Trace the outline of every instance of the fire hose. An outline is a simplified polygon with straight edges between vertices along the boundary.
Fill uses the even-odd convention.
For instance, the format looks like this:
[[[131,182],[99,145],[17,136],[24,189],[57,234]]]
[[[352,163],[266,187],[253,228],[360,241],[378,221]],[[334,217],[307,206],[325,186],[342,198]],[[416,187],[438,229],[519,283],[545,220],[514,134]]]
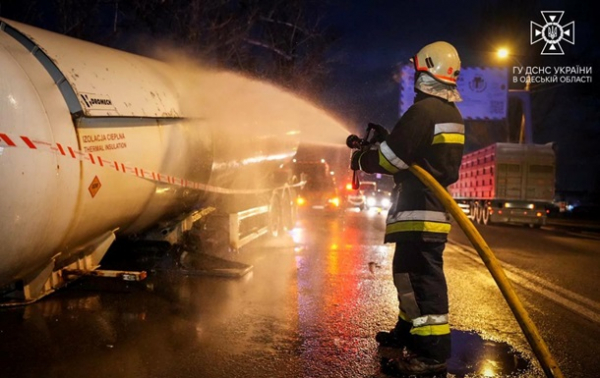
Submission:
[[[471,242],[491,274],[514,315],[543,370],[548,378],[564,378],[562,373],[556,361],[553,357],[548,347],[513,288],[496,256],[470,220],[450,195],[445,188],[440,185],[434,177],[421,167],[416,164],[411,164],[409,169],[415,176],[429,188],[442,203],[446,209],[453,217]],[[347,145],[352,148],[369,148],[369,143],[366,138],[362,139],[352,134],[347,141]],[[350,140],[354,142],[351,147]],[[368,135],[370,130],[366,130]]]

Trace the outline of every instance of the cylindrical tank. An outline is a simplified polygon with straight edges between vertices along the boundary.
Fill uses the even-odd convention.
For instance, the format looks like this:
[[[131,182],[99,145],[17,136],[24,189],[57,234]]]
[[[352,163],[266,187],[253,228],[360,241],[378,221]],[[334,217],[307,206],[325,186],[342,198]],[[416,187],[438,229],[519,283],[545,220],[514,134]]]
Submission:
[[[80,254],[84,254],[106,233],[137,233],[203,206],[210,194],[234,195],[236,191],[268,186],[262,179],[293,156],[298,145],[299,124],[286,124],[276,117],[281,105],[270,104],[272,87],[239,77],[234,79],[233,91],[252,86],[256,92],[251,106],[266,106],[260,118],[247,118],[242,125],[230,125],[231,116],[241,104],[231,104],[224,110],[215,108],[227,100],[222,88],[196,88],[190,92],[188,78],[170,64],[78,40],[12,21],[2,19],[0,29],[0,212],[0,287],[34,275],[53,261],[56,267]],[[215,85],[235,75],[208,70],[196,80],[201,84]],[[195,101],[189,93],[202,93]],[[291,95],[282,95],[283,101],[291,101]]]

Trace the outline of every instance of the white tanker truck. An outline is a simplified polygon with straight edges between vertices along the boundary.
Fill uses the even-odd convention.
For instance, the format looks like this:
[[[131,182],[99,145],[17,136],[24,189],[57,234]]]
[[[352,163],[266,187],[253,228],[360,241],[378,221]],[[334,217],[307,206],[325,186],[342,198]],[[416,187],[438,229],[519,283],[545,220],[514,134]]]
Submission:
[[[117,235],[158,235],[167,239],[180,235],[210,208],[216,207],[230,215],[229,224],[238,231],[243,228],[243,220],[260,216],[270,219],[271,231],[278,232],[284,223],[289,227],[293,214],[292,184],[282,168],[294,156],[302,135],[337,122],[316,107],[270,85],[222,71],[198,71],[78,40],[5,19],[0,19],[0,215],[0,293],[9,293],[25,304],[53,291],[67,282],[66,270],[94,271]],[[230,240],[234,248],[266,232],[266,228],[247,227],[247,235],[234,235]],[[337,123],[341,139],[346,136]]]

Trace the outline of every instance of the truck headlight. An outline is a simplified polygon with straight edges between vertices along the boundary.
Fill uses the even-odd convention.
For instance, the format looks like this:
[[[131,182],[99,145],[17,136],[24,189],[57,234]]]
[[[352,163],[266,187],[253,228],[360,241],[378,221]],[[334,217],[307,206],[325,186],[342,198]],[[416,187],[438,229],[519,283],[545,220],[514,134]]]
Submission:
[[[391,203],[390,199],[386,198],[385,198],[381,200],[382,207],[386,208],[390,207]]]

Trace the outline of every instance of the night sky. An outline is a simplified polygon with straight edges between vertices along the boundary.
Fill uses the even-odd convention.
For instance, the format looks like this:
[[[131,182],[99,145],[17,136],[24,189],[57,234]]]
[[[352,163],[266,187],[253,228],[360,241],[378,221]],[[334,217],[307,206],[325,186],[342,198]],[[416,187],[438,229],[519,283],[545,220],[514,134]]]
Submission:
[[[533,84],[531,90],[533,106],[534,143],[556,143],[558,162],[557,188],[562,191],[572,190],[600,193],[600,102],[598,84],[600,49],[597,16],[593,10],[591,1],[532,1],[500,0],[482,1],[468,0],[442,1],[356,0],[350,1],[330,0],[318,5],[323,27],[336,38],[327,52],[329,74],[325,78],[324,88],[316,100],[346,121],[352,131],[358,132],[369,122],[379,123],[391,129],[397,120],[399,87],[393,77],[398,65],[404,63],[424,45],[439,40],[445,40],[456,46],[464,66],[514,66],[516,60],[500,62],[493,54],[501,46],[508,47],[523,66],[584,66],[593,68],[593,82],[582,84]],[[575,20],[575,46],[562,42],[564,56],[541,56],[541,44],[529,45],[530,21],[543,23],[541,10],[556,10],[565,11],[561,24]],[[496,135],[494,128],[503,128],[510,131],[498,141],[514,140],[520,117],[519,104],[510,103],[508,125],[500,123],[484,125],[467,123],[467,133]],[[7,17],[6,12],[13,0],[0,0],[0,15]],[[482,147],[468,139],[467,150]],[[511,85],[514,90],[523,85]]]
[[[583,66],[593,68],[593,82],[582,84],[532,84],[534,143],[555,143],[557,154],[557,190],[562,191],[580,191],[600,193],[600,104],[598,78],[600,50],[598,22],[589,2],[575,1],[533,1],[527,2],[506,0],[502,1],[455,1],[451,2],[433,1],[424,2],[408,1],[353,1],[349,4],[340,4],[331,8],[327,19],[331,26],[340,31],[342,36],[331,53],[336,65],[330,76],[330,84],[325,101],[353,124],[357,131],[369,122],[377,122],[390,128],[397,122],[399,87],[393,78],[397,65],[404,63],[424,45],[437,40],[445,40],[456,46],[464,66],[508,66],[509,70],[519,62],[524,66]],[[559,10],[565,12],[561,24],[575,21],[575,46],[562,42],[565,54],[561,56],[541,56],[542,44],[529,45],[530,21],[544,24],[541,10]],[[509,107],[509,121],[513,129],[518,130],[520,115],[519,103],[510,102]],[[495,51],[504,45],[514,52],[516,59],[501,61],[496,58]],[[482,126],[467,122],[467,133],[475,134],[481,131]],[[506,128],[503,124],[486,125],[491,134],[497,127]],[[472,150],[482,146],[469,142],[465,149]],[[515,141],[516,135],[502,137],[501,143],[510,138]],[[523,89],[523,84],[511,85],[511,89]]]
[[[393,73],[397,64],[405,62],[424,45],[439,40],[446,40],[457,47],[464,66],[513,66],[512,62],[500,61],[493,54],[499,46],[511,47],[523,65],[568,65],[577,64],[590,66],[596,63],[600,52],[600,46],[597,42],[598,30],[594,26],[596,21],[585,2],[569,1],[530,1],[525,8],[520,1],[454,1],[450,3],[441,1],[416,2],[412,1],[370,1],[360,0],[337,5],[329,9],[327,21],[330,26],[339,30],[341,37],[331,52],[335,67],[330,76],[332,103],[349,104],[347,111],[354,116],[387,123],[395,122],[398,111],[396,103],[398,89],[393,79]],[[529,46],[529,21],[542,22],[540,10],[566,10],[562,24],[572,20],[576,21],[577,40],[575,46],[564,44],[565,57],[549,57],[544,59],[539,55],[541,45]],[[591,49],[594,56],[589,55]]]
[[[455,45],[459,50],[464,45],[465,35],[457,32],[468,17],[466,13],[451,17],[442,16],[446,13],[447,3],[437,2],[442,9],[435,11],[430,2],[400,1],[352,1],[330,9],[328,20],[332,28],[339,30],[341,37],[332,50],[332,59],[336,64],[330,76],[330,97],[334,108],[339,109],[352,121],[364,124],[369,121],[391,126],[396,121],[398,113],[397,101],[398,95],[398,86],[392,78],[397,64],[406,63],[423,45],[439,40],[445,40]],[[478,2],[463,1],[454,3],[453,8],[460,8],[463,3],[473,14]]]

